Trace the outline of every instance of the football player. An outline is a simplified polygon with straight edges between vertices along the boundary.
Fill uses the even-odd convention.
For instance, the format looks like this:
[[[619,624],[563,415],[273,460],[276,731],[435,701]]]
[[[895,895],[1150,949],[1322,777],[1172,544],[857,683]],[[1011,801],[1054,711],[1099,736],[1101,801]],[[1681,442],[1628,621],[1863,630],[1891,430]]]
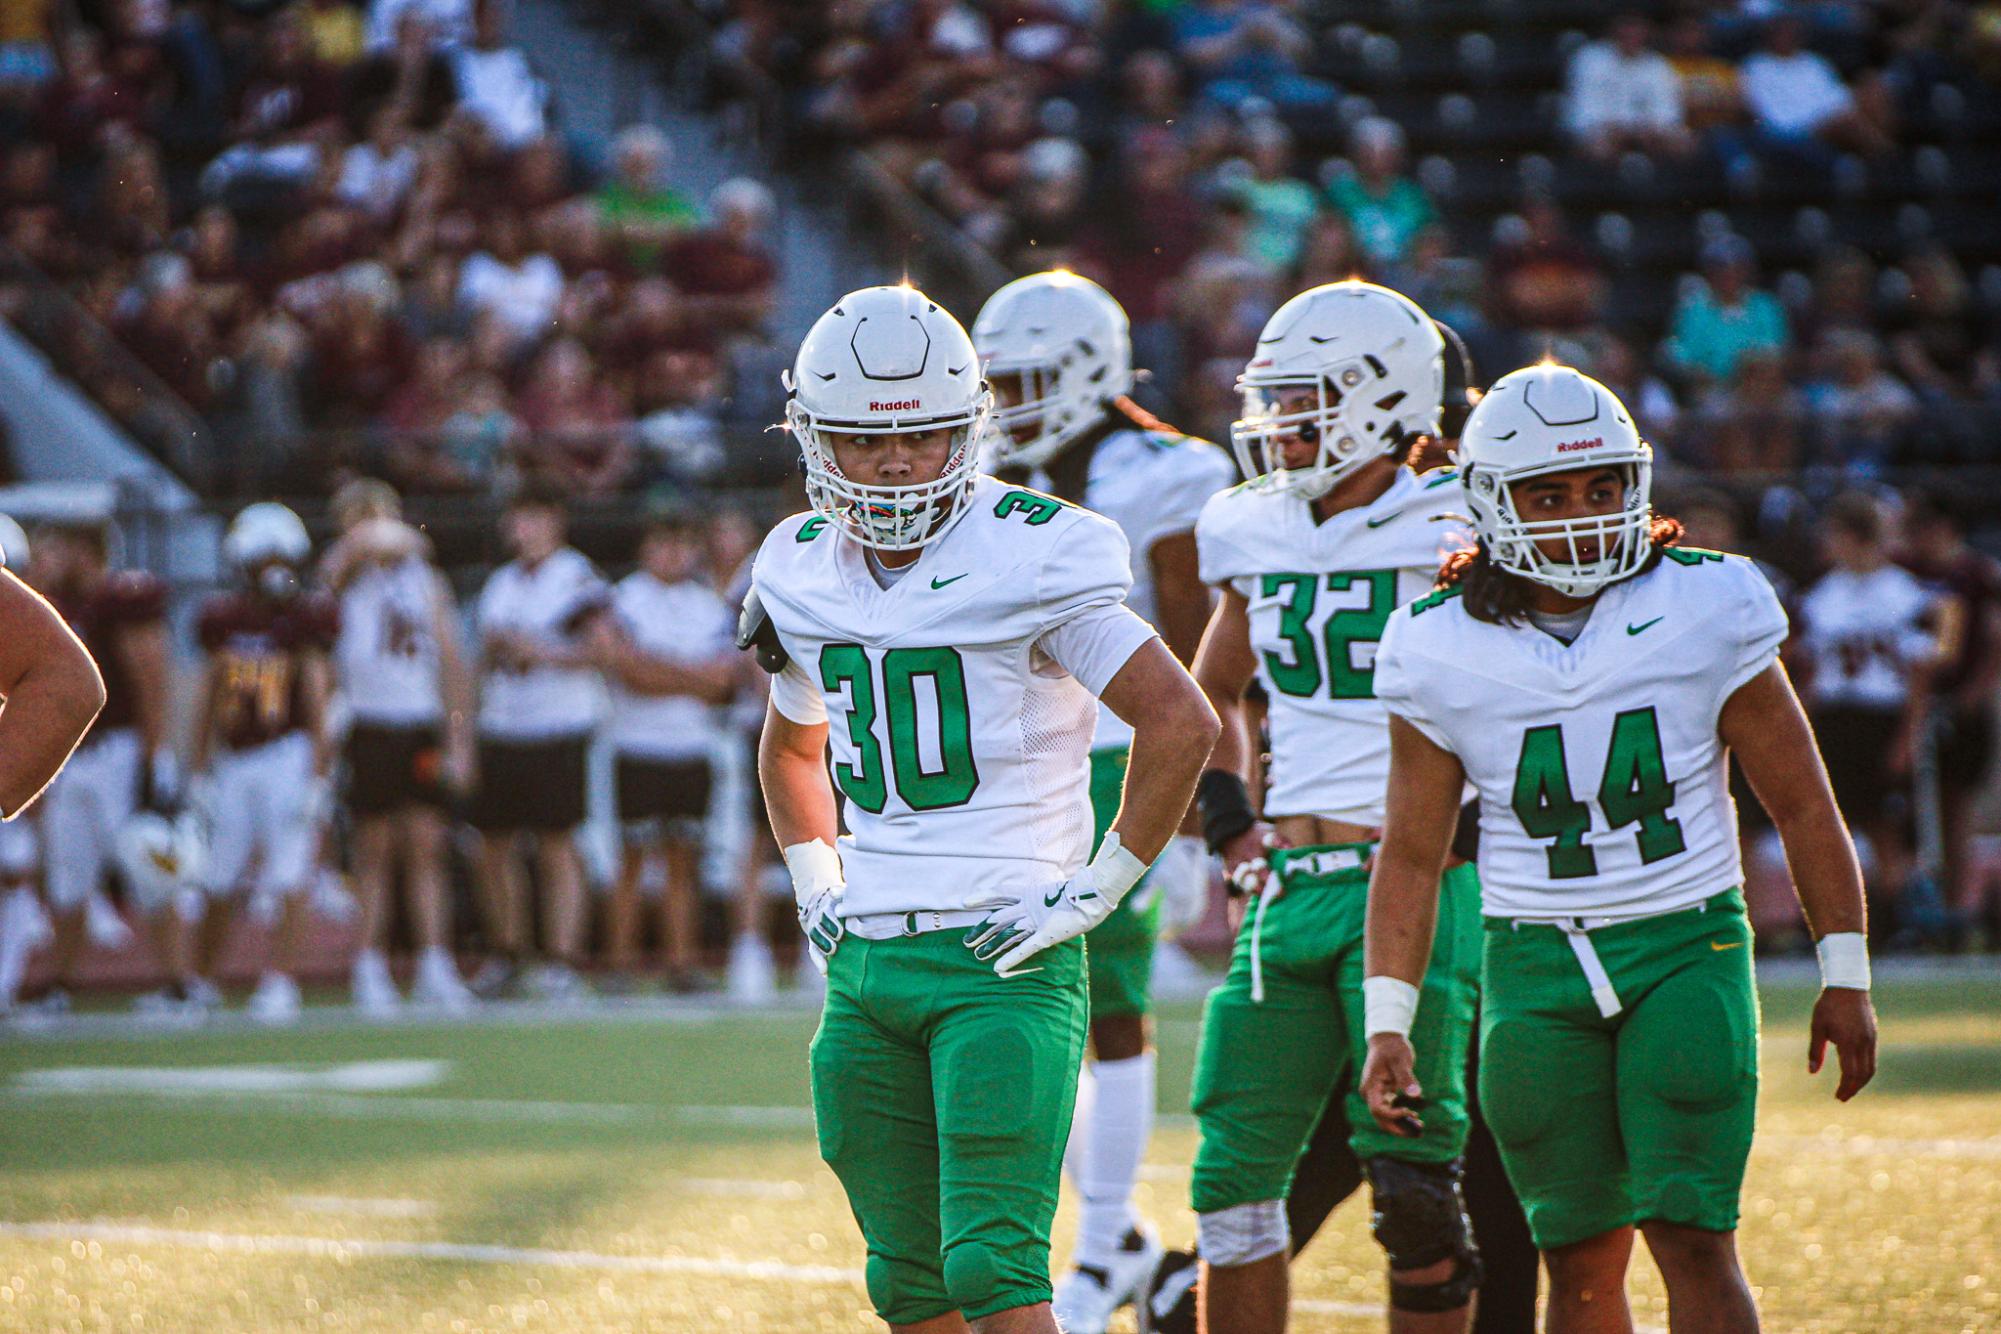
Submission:
[[[223,553],[241,586],[211,598],[198,614],[198,640],[206,661],[191,757],[210,827],[210,849],[204,874],[211,901],[200,931],[195,971],[203,978],[214,978],[239,905],[249,897],[280,906],[278,941],[248,1004],[252,1016],[266,1023],[288,1023],[299,1015],[300,995],[293,973],[299,961],[323,828],[330,813],[331,750],[326,728],[329,675],[327,656],[337,634],[337,611],[331,599],[304,586],[312,542],[299,516],[281,504],[259,501],[237,514],[224,537]]]
[[[353,867],[362,945],[351,969],[351,997],[358,1011],[379,1016],[396,1011],[401,1002],[385,956],[392,884],[399,861],[405,873],[413,932],[419,950],[411,997],[420,1004],[461,1011],[473,1002],[450,951],[446,814],[452,794],[466,791],[472,763],[472,691],[450,590],[430,559],[428,539],[402,519],[400,497],[384,482],[361,478],[337,491],[331,507],[341,534],[321,563],[322,584],[339,599],[339,635],[334,648],[334,672],[348,724],[344,745],[347,808],[353,820]]]
[[[1128,316],[1108,293],[1087,279],[1061,270],[1027,276],[1003,286],[987,301],[971,331],[996,399],[994,459],[1004,474],[1023,473],[1030,484],[1110,518],[1125,532],[1132,554],[1130,609],[1156,626],[1169,649],[1184,663],[1192,660],[1213,600],[1198,572],[1193,528],[1206,500],[1235,481],[1235,469],[1222,449],[1168,429],[1134,403]],[[1155,943],[1164,906],[1173,932],[1198,922],[1209,901],[1210,861],[1191,823],[1189,833],[1176,836],[1138,889],[1089,936],[1090,1048],[1094,1060],[1079,1096],[1080,1118],[1065,1165],[1080,1198],[1078,1234],[1070,1269],[1056,1286],[1054,1312],[1070,1334],[1103,1334],[1114,1312],[1142,1289],[1163,1252],[1156,1231],[1132,1209],[1133,1186],[1150,1137],[1155,1108],[1155,1061],[1148,1020]],[[1130,750],[1131,728],[1101,704],[1090,756],[1095,837],[1102,839],[1116,813]]]
[[[166,732],[173,677],[166,625],[164,584],[147,572],[110,568],[108,524],[100,517],[48,522],[36,541],[30,573],[98,663],[106,688],[106,706],[50,792],[40,817],[44,825],[45,890],[54,924],[54,981],[46,1000],[59,1006],[72,983],[72,973],[88,934],[89,911],[114,863],[120,832],[140,808],[142,795],[157,804],[170,804],[180,795],[178,763]],[[149,921],[174,1001],[212,1001],[195,979],[177,904],[151,897],[143,886],[127,884],[136,910]]]
[[[1734,1231],[1755,1113],[1759,1026],[1727,761],[1732,750],[1778,829],[1821,955],[1824,985],[1810,1024],[1809,1071],[1836,1045],[1843,1101],[1867,1084],[1876,1063],[1861,876],[1807,721],[1777,654],[1788,622],[1769,584],[1748,559],[1678,546],[1679,527],[1650,508],[1651,454],[1622,405],[1601,383],[1553,363],[1504,376],[1473,411],[1462,439],[1458,503],[1471,513],[1479,545],[1446,561],[1437,591],[1390,616],[1376,661],[1376,693],[1391,713],[1391,800],[1369,897],[1365,1097],[1386,1135],[1434,1116],[1432,992],[1419,990],[1440,910],[1434,888],[1469,779],[1480,795],[1479,865],[1485,915],[1480,1099],[1551,1275],[1549,1328],[1566,1331],[1631,1331],[1623,1284],[1635,1228],[1643,1232],[1667,1286],[1674,1328],[1755,1331],[1758,1317],[1735,1255]]]
[[[1211,500],[1196,529],[1203,578],[1223,591],[1197,657],[1196,676],[1226,724],[1199,793],[1205,834],[1228,868],[1234,892],[1254,897],[1226,979],[1206,1004],[1192,1102],[1202,1132],[1190,1188],[1198,1220],[1203,1328],[1225,1334],[1284,1329],[1289,1299],[1286,1196],[1315,1125],[1362,1050],[1361,949],[1366,872],[1386,802],[1388,746],[1385,716],[1373,688],[1373,652],[1392,609],[1425,593],[1458,531],[1444,520],[1460,505],[1451,473],[1414,474],[1405,456],[1441,430],[1447,344],[1437,325],[1408,298],[1373,284],[1347,280],[1295,295],[1270,318],[1240,382],[1245,416],[1232,426],[1232,444],[1250,481]],[[1461,1330],[1481,1272],[1459,1185],[1468,1124],[1463,1077],[1477,993],[1478,890],[1471,867],[1455,864],[1433,886],[1447,930],[1426,981],[1430,1093],[1422,1134],[1379,1132],[1347,1084],[1351,1146],[1372,1184],[1376,1237],[1388,1256],[1392,1330]],[[1248,798],[1254,750],[1239,721],[1243,694],[1255,676],[1267,696],[1271,759],[1261,817]]]
[[[598,621],[602,667],[613,686],[611,732],[618,811],[626,846],[610,905],[608,964],[623,974],[635,966],[640,945],[640,880],[648,854],[659,854],[666,867],[661,926],[668,990],[684,993],[698,989],[696,904],[702,824],[708,813],[713,782],[711,758],[719,742],[715,708],[734,696],[740,660],[731,652],[734,621],[727,604],[699,573],[701,528],[695,511],[665,509],[652,517],[641,539],[638,568],[613,588],[611,615]]]
[[[484,837],[480,864],[492,957],[473,985],[483,995],[501,994],[514,986],[529,940],[521,851],[524,842],[536,860],[542,950],[548,960],[524,979],[537,994],[558,999],[582,994],[587,987],[575,970],[584,942],[583,870],[574,836],[585,815],[588,743],[598,717],[601,694],[593,659],[592,625],[609,609],[609,588],[588,559],[568,544],[565,503],[555,491],[527,490],[514,497],[504,518],[505,533],[516,559],[494,571],[481,592],[476,612],[482,668],[478,717],[478,782],[472,817]]]
[[[1083,934],[1116,910],[1179,825],[1217,725],[1196,687],[1151,627],[1124,606],[1132,582],[1128,545],[1115,523],[1058,499],[977,472],[992,405],[970,338],[949,314],[908,286],[864,289],[847,295],[808,332],[789,380],[788,424],[803,453],[813,512],[783,521],[759,550],[745,635],[777,667],[759,761],[766,799],[815,957],[827,970],[827,996],[810,1063],[821,1153],[842,1181],[867,1244],[869,1296],[891,1329],[935,1334],[954,1329],[1054,1334],[1048,1244],[1088,1021]],[[1122,807],[1093,857],[1089,795],[1095,695],[1136,729]],[[838,834],[835,783],[850,834]]]

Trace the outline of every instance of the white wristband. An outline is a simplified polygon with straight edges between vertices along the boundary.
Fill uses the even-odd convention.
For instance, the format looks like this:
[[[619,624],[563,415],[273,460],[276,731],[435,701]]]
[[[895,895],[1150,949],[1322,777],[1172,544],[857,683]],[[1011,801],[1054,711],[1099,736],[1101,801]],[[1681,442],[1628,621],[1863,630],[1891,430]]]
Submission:
[[[1365,1037],[1372,1037],[1378,1033],[1391,1033],[1407,1038],[1412,1027],[1420,993],[1417,987],[1400,979],[1386,975],[1365,977],[1363,985],[1365,1020]]]
[[[843,869],[837,851],[822,838],[783,847],[782,853],[799,905],[803,908],[823,890],[844,887]]]
[[[1122,846],[1120,836],[1115,831],[1107,833],[1097,853],[1085,870],[1093,879],[1100,893],[1116,906],[1147,872],[1147,865]]]
[[[1825,935],[1815,944],[1824,988],[1870,990],[1871,972],[1866,936],[1859,932],[1839,932]]]

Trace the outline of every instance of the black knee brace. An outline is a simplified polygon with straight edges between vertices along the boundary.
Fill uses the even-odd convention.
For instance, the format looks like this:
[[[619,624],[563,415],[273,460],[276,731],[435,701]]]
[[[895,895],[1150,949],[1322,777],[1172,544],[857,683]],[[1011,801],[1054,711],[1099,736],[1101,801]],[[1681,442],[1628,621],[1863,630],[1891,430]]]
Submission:
[[[1482,1274],[1479,1255],[1461,1193],[1462,1161],[1443,1164],[1415,1163],[1375,1156],[1364,1163],[1373,1194],[1372,1229],[1393,1270],[1423,1269],[1449,1259],[1455,1261],[1452,1276],[1436,1282],[1410,1283],[1391,1280],[1391,1306],[1413,1312],[1444,1312],[1464,1306],[1478,1288]]]

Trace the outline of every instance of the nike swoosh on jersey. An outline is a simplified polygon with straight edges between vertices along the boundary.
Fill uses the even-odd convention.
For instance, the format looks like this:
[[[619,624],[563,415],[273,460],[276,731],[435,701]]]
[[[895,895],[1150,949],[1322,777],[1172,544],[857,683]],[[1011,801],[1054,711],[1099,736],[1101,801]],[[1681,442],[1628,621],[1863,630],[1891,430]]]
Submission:
[[[930,586],[935,591],[966,577],[966,572],[946,579],[933,578]]]
[[[1390,514],[1379,519],[1373,519],[1366,521],[1366,528],[1375,529],[1399,517],[1402,510]]]
[[[1628,624],[1627,630],[1628,636],[1638,635],[1659,622],[1665,616],[1660,616],[1639,625]]]
[[[1744,942],[1740,941],[1724,943],[1724,942],[1711,941],[1710,946],[1713,951],[1720,952],[1742,947]]]

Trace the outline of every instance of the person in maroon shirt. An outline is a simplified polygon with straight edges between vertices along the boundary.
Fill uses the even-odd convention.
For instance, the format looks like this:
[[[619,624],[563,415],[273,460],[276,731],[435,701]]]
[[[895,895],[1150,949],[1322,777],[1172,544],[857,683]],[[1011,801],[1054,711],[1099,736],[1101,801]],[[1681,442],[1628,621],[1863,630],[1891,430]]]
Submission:
[[[327,736],[328,654],[337,632],[337,609],[324,594],[306,591],[302,577],[312,546],[301,520],[282,505],[266,502],[250,506],[237,516],[224,540],[224,555],[239,577],[239,589],[214,596],[201,608],[197,636],[205,658],[205,677],[192,757],[210,819],[211,841],[206,878],[211,904],[201,930],[196,968],[212,979],[238,907],[252,895],[282,901],[283,914],[276,948],[249,1003],[253,1017],[276,1024],[296,1019],[301,1001],[291,973],[299,954],[322,827],[328,813],[331,752]]]
[[[1972,921],[1982,912],[1981,885],[1969,868],[1970,808],[1994,766],[1995,693],[2001,682],[2001,564],[1968,545],[1964,518],[1941,495],[1918,491],[1907,498],[1904,519],[1905,548],[1897,562],[1943,596],[1940,655],[1933,678],[1935,736],[1949,938],[1956,944],[1965,939]],[[2001,937],[2001,913],[1990,914],[1990,933]]]
[[[110,569],[107,526],[97,518],[47,524],[37,534],[30,577],[98,663],[107,702],[64,771],[52,785],[41,814],[45,848],[45,894],[55,926],[54,977],[41,1002],[51,1009],[64,1009],[93,914],[110,912],[101,896],[107,871],[113,866],[120,832],[141,806],[171,802],[179,792],[178,764],[165,733],[173,673],[165,620],[165,586],[145,571]],[[133,906],[150,921],[162,965],[184,1001],[192,973],[176,904],[135,900]]]

